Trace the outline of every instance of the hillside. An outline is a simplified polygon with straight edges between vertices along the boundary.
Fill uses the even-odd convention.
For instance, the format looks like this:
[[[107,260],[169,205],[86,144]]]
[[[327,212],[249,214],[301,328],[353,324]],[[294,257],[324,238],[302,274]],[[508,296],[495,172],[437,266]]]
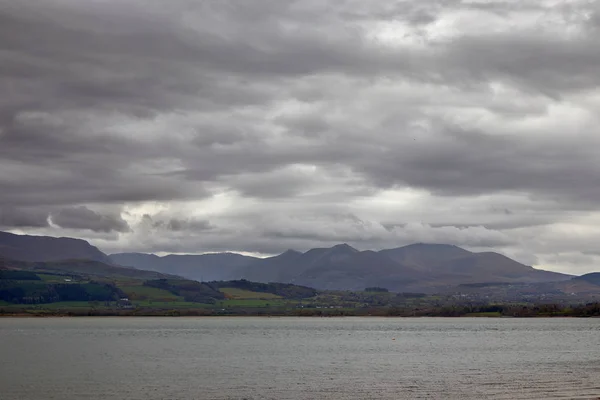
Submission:
[[[87,260],[67,260],[47,262],[31,262],[11,260],[0,257],[0,269],[32,271],[42,273],[47,273],[70,274],[94,278],[101,278],[120,279],[124,278],[145,279],[179,278],[177,276],[158,273],[153,271],[148,271],[105,264],[97,261]]]
[[[467,256],[452,259],[429,266],[430,270],[438,272],[440,280],[446,283],[458,283],[495,282],[510,282],[533,283],[558,281],[569,280],[571,276],[563,274],[535,269],[533,267],[524,265],[498,253],[490,252],[483,253],[472,253]]]
[[[111,262],[108,256],[84,240],[64,237],[59,238],[44,236],[38,236],[20,235],[4,232],[0,232],[0,257],[4,257],[8,259],[24,261],[55,261],[69,259],[84,259],[98,261],[103,263],[110,264]]]
[[[294,310],[303,302],[313,303],[319,293],[314,289],[290,284],[274,283],[257,283],[244,280],[220,281],[205,283],[158,274],[154,272],[131,269],[135,276],[126,276],[122,267],[92,268],[95,275],[81,268],[81,264],[61,263],[60,269],[50,263],[32,263],[4,260],[0,265],[0,314],[22,313],[70,315],[127,315],[131,313],[149,315],[177,315],[183,311],[195,310],[193,315],[204,315],[225,311],[244,314],[250,310]]]
[[[430,270],[441,264],[450,260],[469,256],[474,254],[470,252],[454,245],[417,243],[398,248],[381,250],[379,253],[388,257],[396,262],[416,268],[420,270]]]
[[[473,253],[456,246],[440,244],[427,244],[419,243],[395,249],[379,251],[398,262],[407,264],[419,270],[428,272],[434,279],[446,284],[459,283],[498,282],[518,282],[529,283],[568,280],[569,275],[535,269],[520,263],[498,253],[492,252]]]
[[[0,302],[17,305],[27,305],[44,308],[50,305],[57,304],[63,307],[74,307],[95,308],[103,302],[104,308],[132,308],[129,298],[136,301],[141,305],[150,301],[149,305],[156,301],[155,307],[161,308],[161,302],[170,307],[183,303],[192,303],[213,304],[217,301],[225,299],[225,295],[213,286],[195,281],[177,278],[173,279],[162,278],[146,280],[118,275],[104,276],[92,276],[88,273],[78,274],[72,270],[22,269],[0,269]]]
[[[597,273],[591,273],[576,277],[571,280],[578,282],[583,282],[594,285],[600,285],[600,272],[595,272]]]

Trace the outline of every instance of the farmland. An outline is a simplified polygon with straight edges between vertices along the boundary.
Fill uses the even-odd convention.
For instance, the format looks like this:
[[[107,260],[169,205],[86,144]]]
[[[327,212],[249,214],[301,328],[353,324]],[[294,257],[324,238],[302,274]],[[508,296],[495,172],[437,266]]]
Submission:
[[[600,316],[600,307],[596,302],[585,305],[518,303],[494,303],[467,296],[442,295],[432,296],[416,293],[393,293],[379,290],[357,291],[317,291],[307,287],[276,283],[259,283],[241,280],[220,282],[199,282],[176,278],[142,279],[131,276],[68,274],[63,271],[41,270],[14,270],[3,270],[0,279],[0,315],[164,315],[168,316],[185,315],[286,315],[309,316],[370,315],[397,316],[462,316],[485,317],[516,316]]]
[[[117,285],[127,296],[130,300],[134,301],[138,300],[143,301],[168,302],[183,302],[183,297],[174,294],[167,290],[163,289],[146,286],[142,284],[134,285],[122,285],[118,282]]]
[[[235,288],[228,287],[225,287],[218,289],[225,294],[227,298],[232,299],[259,299],[263,300],[274,299],[281,299],[282,297],[271,293],[267,293],[255,292],[247,290]]]

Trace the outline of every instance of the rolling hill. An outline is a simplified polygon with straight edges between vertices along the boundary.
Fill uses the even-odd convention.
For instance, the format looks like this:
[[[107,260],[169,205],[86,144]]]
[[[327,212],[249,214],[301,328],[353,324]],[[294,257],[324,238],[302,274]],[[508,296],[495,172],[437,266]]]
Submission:
[[[600,272],[595,272],[597,273],[591,273],[583,275],[578,277],[575,277],[571,280],[579,282],[583,282],[595,285],[600,285]]]
[[[20,270],[31,271],[39,273],[46,273],[69,274],[85,276],[92,278],[101,278],[120,279],[127,278],[144,280],[153,279],[180,278],[174,275],[160,273],[156,272],[105,264],[97,261],[89,260],[67,260],[43,262],[33,262],[12,260],[0,257],[0,269],[7,270]]]
[[[483,253],[472,253],[468,256],[456,258],[434,265],[433,268],[438,271],[443,271],[443,277],[449,282],[453,280],[457,282],[459,281],[463,283],[474,282],[488,282],[492,281],[515,282],[532,283],[568,280],[571,276],[554,272],[539,270],[532,267],[517,262],[501,254],[492,252],[485,252]]]

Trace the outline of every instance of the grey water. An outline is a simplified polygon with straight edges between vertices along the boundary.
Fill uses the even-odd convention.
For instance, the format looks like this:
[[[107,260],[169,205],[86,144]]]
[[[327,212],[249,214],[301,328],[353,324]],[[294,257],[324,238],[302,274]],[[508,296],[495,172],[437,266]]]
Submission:
[[[589,399],[600,397],[600,319],[568,319],[406,318],[88,318],[0,319],[0,400],[89,399],[166,400],[187,399],[532,399]]]

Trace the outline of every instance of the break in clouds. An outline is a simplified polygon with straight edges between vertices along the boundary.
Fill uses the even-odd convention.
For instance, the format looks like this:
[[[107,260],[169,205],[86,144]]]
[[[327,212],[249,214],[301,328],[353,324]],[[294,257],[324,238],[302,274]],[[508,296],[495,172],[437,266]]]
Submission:
[[[596,1],[473,1],[431,0],[386,2],[267,1],[125,0],[0,0],[0,205],[0,228],[11,232],[83,237],[105,251],[186,252],[233,251],[272,254],[291,248],[303,250],[346,242],[360,249],[382,249],[417,242],[449,243],[475,250],[495,250],[537,267],[573,273],[593,271],[599,261],[600,135],[600,8]]]

